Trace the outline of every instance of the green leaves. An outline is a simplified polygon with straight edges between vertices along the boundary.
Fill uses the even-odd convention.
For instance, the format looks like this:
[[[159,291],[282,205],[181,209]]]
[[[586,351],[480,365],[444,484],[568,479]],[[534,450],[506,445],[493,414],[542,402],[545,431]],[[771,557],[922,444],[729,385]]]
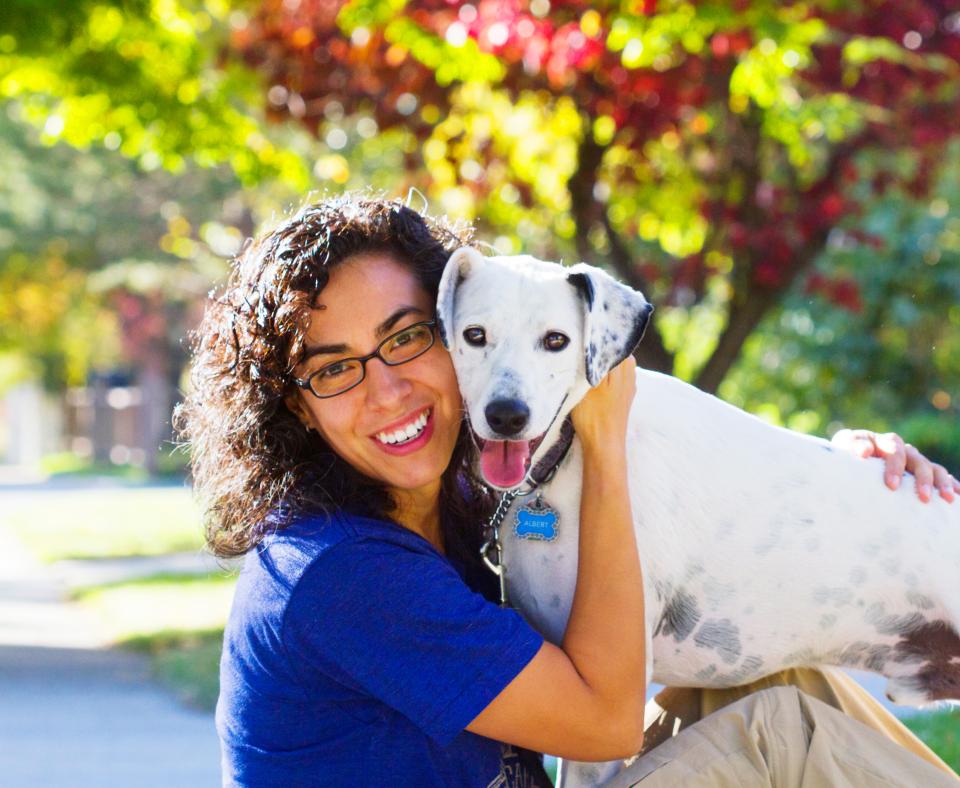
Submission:
[[[499,82],[505,76],[505,67],[496,57],[480,51],[475,41],[468,38],[454,44],[425,30],[411,20],[402,17],[391,20],[385,27],[385,38],[392,44],[403,47],[420,63],[433,71],[438,85],[445,87],[457,82]]]
[[[251,183],[270,177],[280,177],[303,189],[309,181],[306,168],[298,156],[277,146],[264,132],[256,110],[263,103],[262,91],[252,74],[234,65],[215,69],[218,50],[226,44],[232,12],[223,0],[148,0],[138,3],[100,3],[64,0],[52,14],[25,13],[9,15],[4,21],[0,51],[0,98],[17,102],[22,117],[43,130],[43,138],[49,145],[61,140],[80,148],[97,143],[137,160],[144,169],[182,170],[188,157],[208,167],[227,162],[244,182]]]

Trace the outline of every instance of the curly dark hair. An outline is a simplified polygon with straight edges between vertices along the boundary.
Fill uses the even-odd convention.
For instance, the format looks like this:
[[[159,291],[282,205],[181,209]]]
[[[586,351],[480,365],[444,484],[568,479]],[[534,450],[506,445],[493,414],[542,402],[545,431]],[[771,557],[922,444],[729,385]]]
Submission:
[[[346,194],[304,206],[292,217],[247,246],[233,262],[231,275],[221,292],[212,292],[201,324],[193,336],[191,390],[174,414],[175,427],[190,451],[194,488],[203,508],[207,546],[217,557],[239,556],[257,545],[267,533],[284,527],[300,515],[340,510],[388,520],[395,503],[383,483],[365,476],[339,457],[316,431],[309,431],[286,403],[296,392],[291,375],[302,357],[310,309],[328,281],[330,268],[363,253],[386,253],[410,269],[434,301],[446,260],[454,249],[473,241],[473,229],[418,213],[401,202],[368,195]],[[463,560],[477,553],[483,519],[491,509],[491,494],[465,472],[476,451],[464,421],[441,483],[440,512],[448,552]]]

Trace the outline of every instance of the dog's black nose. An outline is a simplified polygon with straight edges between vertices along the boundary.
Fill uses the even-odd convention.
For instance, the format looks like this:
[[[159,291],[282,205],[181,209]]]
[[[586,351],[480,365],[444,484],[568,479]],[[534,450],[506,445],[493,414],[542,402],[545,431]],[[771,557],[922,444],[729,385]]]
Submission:
[[[490,428],[501,436],[512,437],[524,429],[528,422],[530,414],[529,408],[521,401],[517,399],[502,399],[492,401],[485,407],[485,415]]]

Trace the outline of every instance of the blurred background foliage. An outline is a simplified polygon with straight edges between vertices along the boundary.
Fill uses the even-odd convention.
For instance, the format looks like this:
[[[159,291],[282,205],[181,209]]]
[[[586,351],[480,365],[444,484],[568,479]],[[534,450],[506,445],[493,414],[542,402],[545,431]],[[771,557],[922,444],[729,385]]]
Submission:
[[[95,370],[135,367],[153,353],[175,385],[183,385],[184,333],[197,319],[203,297],[247,236],[313,191],[375,188],[478,225],[496,250],[601,264],[646,293],[659,309],[638,354],[641,364],[680,375],[774,422],[822,434],[844,424],[895,430],[959,467],[960,202],[960,11],[934,0],[636,2],[372,0],[9,0],[0,10],[0,383],[34,377],[53,390],[84,383]]]
[[[474,223],[493,250],[601,265],[646,294],[658,310],[637,355],[641,365],[678,375],[775,424],[824,435],[844,426],[895,430],[960,476],[960,12],[954,0],[473,0],[5,0],[0,3],[0,452],[54,428],[62,451],[43,458],[46,472],[97,475],[107,470],[127,481],[182,467],[183,456],[170,456],[169,410],[185,381],[186,336],[244,241],[309,197],[348,189],[371,189]],[[181,575],[160,563],[145,576],[74,589],[78,599],[110,624],[112,641],[152,654],[157,670],[192,702],[210,708],[216,698],[219,645],[233,581],[221,572]],[[74,478],[75,489],[24,498],[5,524],[41,560],[55,563],[200,552],[200,518],[186,490],[162,487],[107,494]],[[917,717],[911,724],[955,768],[960,768],[955,714]],[[142,426],[130,426],[135,402]]]

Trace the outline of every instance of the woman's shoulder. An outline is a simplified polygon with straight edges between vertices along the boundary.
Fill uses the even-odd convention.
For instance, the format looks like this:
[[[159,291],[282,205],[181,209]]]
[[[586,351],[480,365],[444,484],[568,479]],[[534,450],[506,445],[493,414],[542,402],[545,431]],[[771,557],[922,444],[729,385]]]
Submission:
[[[267,575],[275,583],[279,583],[291,591],[307,573],[314,573],[314,568],[325,563],[324,558],[350,554],[435,553],[429,543],[418,535],[394,523],[338,510],[327,513],[305,513],[292,516],[284,526],[269,533],[257,548],[248,555],[244,571]]]

